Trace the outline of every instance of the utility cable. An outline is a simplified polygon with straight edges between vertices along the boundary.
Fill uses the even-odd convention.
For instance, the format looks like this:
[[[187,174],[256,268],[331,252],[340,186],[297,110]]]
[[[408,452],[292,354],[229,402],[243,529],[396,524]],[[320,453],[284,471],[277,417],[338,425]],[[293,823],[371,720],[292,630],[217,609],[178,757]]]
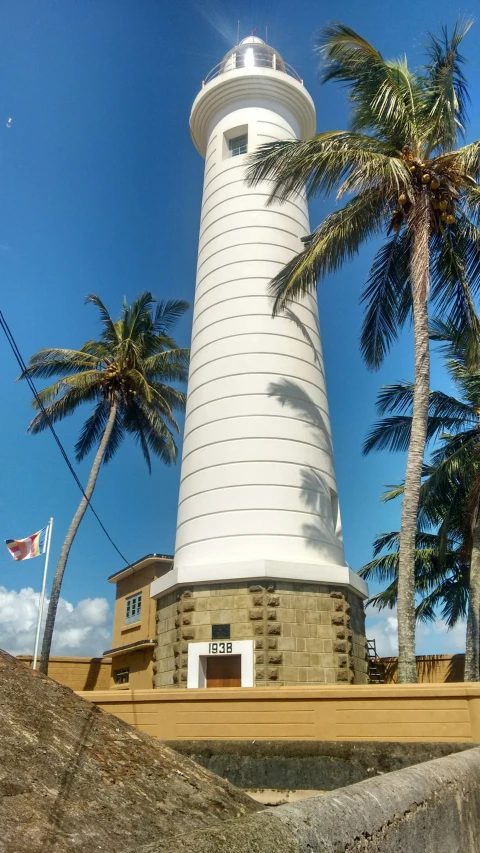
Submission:
[[[86,494],[81,483],[59,438],[56,432],[51,419],[46,410],[40,398],[37,390],[33,381],[28,373],[28,368],[24,361],[14,337],[0,308],[0,326],[4,332],[8,342],[35,399],[45,419],[59,449],[68,467],[88,506],[94,515],[107,538],[124,562],[128,565],[131,563],[126,559],[109,534]]]

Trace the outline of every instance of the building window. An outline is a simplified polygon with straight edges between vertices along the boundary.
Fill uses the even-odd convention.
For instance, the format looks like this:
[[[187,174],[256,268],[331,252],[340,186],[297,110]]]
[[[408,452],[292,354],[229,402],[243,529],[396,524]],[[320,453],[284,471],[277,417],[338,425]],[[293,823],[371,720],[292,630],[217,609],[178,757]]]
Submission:
[[[114,684],[125,684],[129,683],[129,668],[117,670],[114,671]]]
[[[243,134],[231,139],[228,141],[230,154],[231,157],[236,156],[247,153],[248,147],[248,134]]]
[[[140,621],[141,615],[141,611],[142,593],[126,598],[126,605],[125,624],[130,624],[135,622]]]

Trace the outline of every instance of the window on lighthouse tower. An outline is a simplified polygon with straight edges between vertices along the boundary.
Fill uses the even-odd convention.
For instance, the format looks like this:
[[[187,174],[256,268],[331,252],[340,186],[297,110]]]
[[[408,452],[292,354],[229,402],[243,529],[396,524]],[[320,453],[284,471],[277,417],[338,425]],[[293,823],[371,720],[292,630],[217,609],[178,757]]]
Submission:
[[[230,156],[236,156],[247,153],[248,147],[248,134],[243,134],[240,136],[238,136],[229,140],[229,146]]]

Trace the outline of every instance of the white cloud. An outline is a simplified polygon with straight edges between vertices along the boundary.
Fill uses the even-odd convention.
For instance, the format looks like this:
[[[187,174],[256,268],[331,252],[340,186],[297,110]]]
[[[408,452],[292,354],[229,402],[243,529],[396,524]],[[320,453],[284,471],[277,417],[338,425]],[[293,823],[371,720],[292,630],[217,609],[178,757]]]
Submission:
[[[377,652],[382,657],[394,656],[398,654],[398,641],[397,637],[398,625],[396,610],[384,609],[380,611],[369,604],[366,609],[366,632],[368,639],[375,639]]]
[[[450,630],[442,619],[435,622],[425,625],[419,625],[417,629],[417,636],[419,645],[426,649],[425,653],[456,653],[465,651],[466,628],[466,624],[463,620],[459,622]]]
[[[111,637],[109,604],[105,598],[83,599],[76,606],[60,597],[52,645],[52,654],[57,655],[86,656],[101,656],[103,651],[109,647]],[[37,620],[39,593],[29,587],[16,591],[0,586],[0,647],[13,655],[33,653]],[[44,611],[44,622],[48,605],[46,600]]]
[[[454,628],[449,629],[444,621],[439,618],[435,622],[426,624],[418,624],[416,632],[416,648],[417,654],[451,654],[465,651],[465,622],[460,620]],[[397,637],[398,623],[396,608],[379,610],[370,605],[366,609],[366,634],[369,639],[375,639],[377,651],[381,656],[396,656],[398,652],[398,641]]]

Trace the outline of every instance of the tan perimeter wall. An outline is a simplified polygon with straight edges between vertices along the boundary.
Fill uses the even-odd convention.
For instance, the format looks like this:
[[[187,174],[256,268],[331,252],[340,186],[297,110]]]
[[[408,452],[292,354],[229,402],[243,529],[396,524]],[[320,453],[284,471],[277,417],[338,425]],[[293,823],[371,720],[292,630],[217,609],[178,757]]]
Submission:
[[[49,660],[49,677],[58,682],[76,691],[101,691],[108,690],[110,685],[111,658],[89,658],[58,656],[52,656]],[[31,667],[33,659],[31,655],[19,655],[18,659]]]
[[[464,674],[464,654],[458,654],[454,655],[425,655],[416,657],[417,671],[418,679],[420,683],[448,683],[463,682]],[[384,673],[386,683],[396,683],[398,679],[398,658],[394,657],[388,658],[380,658],[379,661]]]
[[[480,684],[438,685],[333,685],[329,687],[307,687],[204,689],[185,689],[132,691],[80,692],[81,696],[146,733],[162,740],[336,740],[480,742]]]

